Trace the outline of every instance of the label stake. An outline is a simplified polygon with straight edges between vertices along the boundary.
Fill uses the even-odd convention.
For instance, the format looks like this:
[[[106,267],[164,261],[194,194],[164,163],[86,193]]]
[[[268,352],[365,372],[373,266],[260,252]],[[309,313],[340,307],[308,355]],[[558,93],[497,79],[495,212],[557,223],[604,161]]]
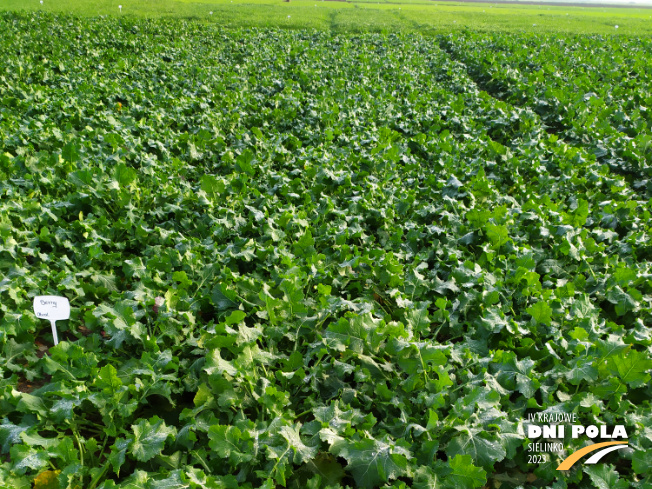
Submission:
[[[56,321],[69,319],[70,315],[70,305],[67,298],[59,296],[36,296],[33,303],[34,313],[39,319],[45,319],[50,320],[55,347],[58,343],[58,336],[56,328]]]

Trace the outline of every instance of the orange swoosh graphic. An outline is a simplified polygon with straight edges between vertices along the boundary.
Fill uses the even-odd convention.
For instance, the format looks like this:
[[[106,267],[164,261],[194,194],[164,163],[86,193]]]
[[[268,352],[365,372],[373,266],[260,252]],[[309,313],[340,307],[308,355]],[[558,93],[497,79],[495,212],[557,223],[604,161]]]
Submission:
[[[594,444],[590,445],[579,450],[575,452],[569,456],[558,466],[556,470],[568,470],[582,457],[587,454],[604,447],[615,445],[627,445],[629,442],[617,441],[612,442],[606,442]]]

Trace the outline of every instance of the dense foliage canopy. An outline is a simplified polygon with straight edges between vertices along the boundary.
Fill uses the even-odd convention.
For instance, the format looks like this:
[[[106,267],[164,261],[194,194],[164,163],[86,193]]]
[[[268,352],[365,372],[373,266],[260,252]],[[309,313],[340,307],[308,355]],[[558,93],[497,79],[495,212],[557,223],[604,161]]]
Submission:
[[[76,18],[34,14],[0,15],[0,225],[0,487],[80,488],[393,487],[433,488],[514,487],[652,487],[651,369],[650,86],[649,41],[600,38],[462,34],[432,38],[415,35],[336,35],[308,31],[230,30],[186,22]],[[591,440],[568,438],[563,453],[549,453],[544,464],[529,464],[524,420],[530,413],[575,413],[583,424],[627,426],[630,449],[594,465],[578,465],[566,473],[554,470],[562,459]],[[30,313],[33,296],[60,294],[71,300],[71,320],[58,323],[61,343],[54,348],[48,325]]]

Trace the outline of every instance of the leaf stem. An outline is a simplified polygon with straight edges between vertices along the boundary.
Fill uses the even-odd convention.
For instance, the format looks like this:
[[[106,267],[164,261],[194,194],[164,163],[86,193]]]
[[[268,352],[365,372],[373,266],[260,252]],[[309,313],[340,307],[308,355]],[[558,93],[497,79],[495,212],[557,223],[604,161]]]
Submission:
[[[433,338],[435,341],[437,338],[437,336],[442,328],[444,324],[442,323],[437,329],[434,333]]]
[[[235,294],[236,297],[246,304],[253,308],[257,307],[256,305],[250,302],[239,295],[237,294]]]
[[[281,455],[270,472],[270,475],[273,474],[273,473],[278,465],[286,454],[287,454],[291,447],[290,443],[288,441],[288,446],[284,453]]]
[[[583,255],[582,259],[587,266],[594,280],[597,280],[596,276],[590,265],[584,256]]]
[[[71,430],[75,439],[77,443],[80,454],[80,462],[82,467],[84,467],[84,449],[81,442],[80,441],[77,430],[74,425],[71,425]]]
[[[194,454],[197,458],[202,466],[209,474],[212,473],[212,472],[203,459],[198,453],[196,450],[191,451],[191,454]]]
[[[107,456],[107,459],[100,473],[92,480],[90,485],[87,489],[95,489],[100,480],[105,474],[109,467],[110,463],[110,462]]]
[[[298,414],[297,413],[294,417],[294,419],[296,419],[311,413],[314,411],[311,409],[310,409]]]
[[[426,369],[426,366],[420,351],[421,350],[417,349],[419,356],[420,362],[423,370],[424,376],[424,380],[427,385],[429,381],[429,380]]]

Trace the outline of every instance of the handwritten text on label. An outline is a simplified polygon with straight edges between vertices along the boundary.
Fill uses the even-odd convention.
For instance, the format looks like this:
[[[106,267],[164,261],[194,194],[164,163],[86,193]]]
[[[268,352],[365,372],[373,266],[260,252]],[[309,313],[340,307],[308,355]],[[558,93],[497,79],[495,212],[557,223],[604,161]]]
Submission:
[[[70,305],[67,298],[59,296],[35,296],[33,305],[35,315],[39,318],[47,319],[51,322],[54,344],[58,344],[58,338],[55,323],[58,320],[65,320],[70,318]]]

